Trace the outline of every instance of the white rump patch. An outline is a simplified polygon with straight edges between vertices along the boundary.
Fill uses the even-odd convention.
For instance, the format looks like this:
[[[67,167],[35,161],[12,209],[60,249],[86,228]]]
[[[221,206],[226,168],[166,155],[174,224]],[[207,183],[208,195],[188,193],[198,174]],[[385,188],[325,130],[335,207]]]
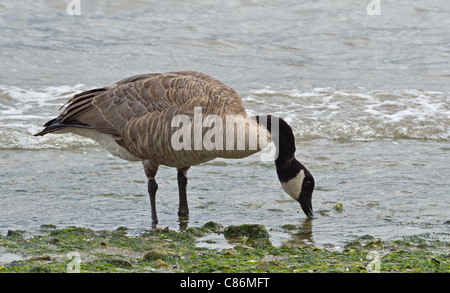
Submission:
[[[125,149],[118,144],[117,144],[112,135],[100,133],[100,132],[90,129],[72,127],[68,127],[60,131],[56,131],[53,133],[66,133],[68,132],[93,139],[97,142],[109,152],[113,155],[125,160],[132,161],[138,161],[142,160],[133,155]]]

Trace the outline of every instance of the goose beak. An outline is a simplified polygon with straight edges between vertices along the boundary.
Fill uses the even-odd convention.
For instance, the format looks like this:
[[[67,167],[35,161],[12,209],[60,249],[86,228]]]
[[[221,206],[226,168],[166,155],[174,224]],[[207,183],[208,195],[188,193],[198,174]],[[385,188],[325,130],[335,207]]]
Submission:
[[[299,199],[299,202],[302,209],[306,216],[310,217],[308,218],[312,218],[314,217],[312,205],[311,200],[311,195],[304,195],[302,194]]]
[[[301,207],[303,211],[307,217],[312,218],[314,217],[314,213],[313,212],[312,207],[310,204],[309,206],[304,204],[302,205],[301,203]]]

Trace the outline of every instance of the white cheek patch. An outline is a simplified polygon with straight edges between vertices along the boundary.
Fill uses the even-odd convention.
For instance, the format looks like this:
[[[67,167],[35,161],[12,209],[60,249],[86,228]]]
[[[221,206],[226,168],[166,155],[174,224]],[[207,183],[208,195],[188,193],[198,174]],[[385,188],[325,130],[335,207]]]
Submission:
[[[298,201],[302,190],[302,186],[305,175],[303,168],[295,177],[291,179],[287,182],[281,182],[282,187],[286,193],[290,195],[294,200]]]

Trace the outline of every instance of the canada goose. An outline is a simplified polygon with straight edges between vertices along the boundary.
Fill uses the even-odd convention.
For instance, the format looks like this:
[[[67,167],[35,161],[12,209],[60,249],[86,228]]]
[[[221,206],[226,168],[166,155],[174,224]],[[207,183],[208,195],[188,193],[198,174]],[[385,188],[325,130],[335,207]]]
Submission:
[[[186,71],[180,72],[145,74],[128,77],[108,87],[94,89],[76,94],[67,103],[59,116],[47,122],[44,129],[34,136],[40,136],[50,133],[64,133],[69,132],[94,139],[114,155],[129,161],[141,160],[148,180],[148,191],[150,198],[153,225],[158,224],[155,202],[156,193],[158,188],[155,178],[159,166],[163,165],[177,168],[177,176],[179,191],[179,205],[178,216],[183,219],[187,219],[189,213],[186,192],[187,180],[186,173],[190,167],[219,157],[228,158],[240,158],[248,156],[261,150],[271,141],[275,143],[277,154],[275,162],[277,174],[283,188],[292,198],[300,203],[302,209],[307,216],[313,217],[311,199],[314,187],[314,179],[308,170],[294,158],[295,142],[291,127],[282,119],[274,116],[259,116],[251,117],[247,115],[241,99],[233,89],[218,80],[199,72]],[[258,144],[252,147],[251,137],[258,137]],[[196,124],[197,114],[211,119],[201,120]],[[230,122],[223,127],[218,124],[220,120]],[[243,134],[244,139],[239,146],[239,139]],[[208,132],[215,128],[213,135]],[[180,133],[182,127],[185,131]],[[209,135],[209,140],[204,139]]]

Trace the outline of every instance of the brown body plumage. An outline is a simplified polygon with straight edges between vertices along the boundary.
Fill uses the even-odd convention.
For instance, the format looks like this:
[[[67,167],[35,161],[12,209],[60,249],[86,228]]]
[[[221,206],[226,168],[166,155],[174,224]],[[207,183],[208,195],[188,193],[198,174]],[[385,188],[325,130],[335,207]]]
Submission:
[[[239,158],[247,156],[261,149],[249,150],[249,146],[238,152],[235,147],[227,151],[225,147],[220,150],[207,150],[203,149],[194,151],[193,145],[189,149],[175,150],[170,147],[172,135],[177,128],[172,126],[172,119],[178,115],[184,115],[189,117],[193,120],[195,108],[201,109],[203,118],[210,115],[217,115],[225,120],[226,116],[244,119],[251,125],[258,127],[257,123],[248,118],[240,96],[231,88],[218,80],[200,72],[177,72],[162,74],[143,74],[124,79],[108,87],[91,90],[77,94],[68,101],[68,105],[55,120],[50,121],[46,124],[47,128],[35,135],[43,135],[47,133],[63,130],[90,137],[99,141],[97,137],[106,138],[96,133],[82,130],[87,129],[94,130],[99,133],[109,135],[118,145],[126,150],[131,156],[120,156],[126,159],[149,160],[155,165],[162,165],[183,168],[202,163],[218,157],[233,158]],[[209,127],[202,127],[202,137],[207,131]],[[270,142],[270,134],[266,132],[266,143]]]

